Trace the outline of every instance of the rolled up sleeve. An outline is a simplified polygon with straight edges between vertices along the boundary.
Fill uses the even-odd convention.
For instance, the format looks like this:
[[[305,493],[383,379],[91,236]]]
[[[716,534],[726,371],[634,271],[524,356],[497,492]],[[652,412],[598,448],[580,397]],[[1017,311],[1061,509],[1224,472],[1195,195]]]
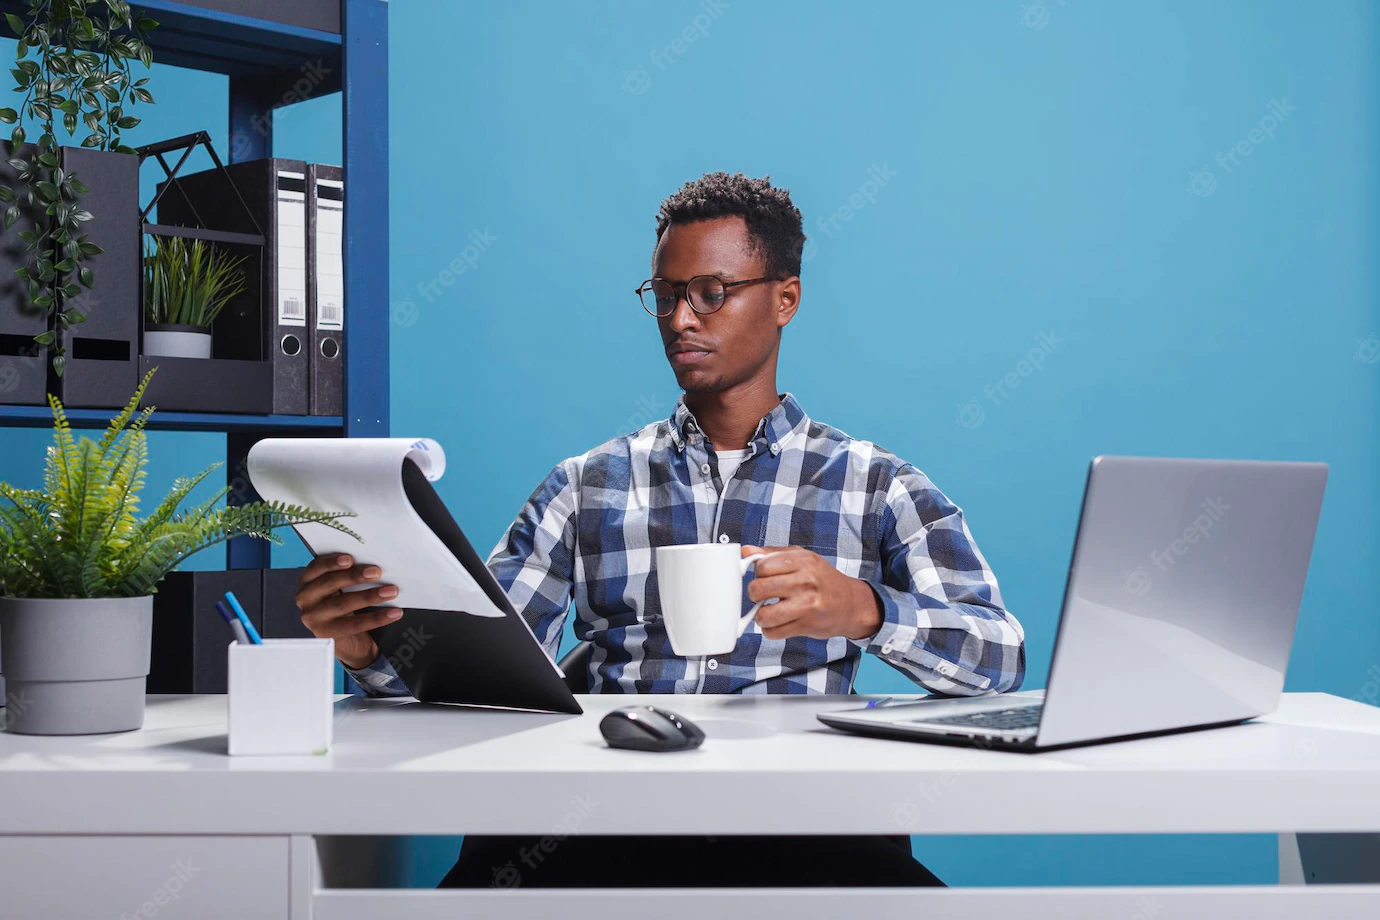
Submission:
[[[1003,606],[997,582],[968,529],[961,510],[946,498],[923,473],[905,464],[895,474],[879,512],[881,566],[880,581],[869,582],[880,600],[884,621],[877,633],[858,644],[930,691],[954,695],[974,695],[988,691],[1003,692],[1019,688],[1025,670],[1024,633],[1018,621]]]

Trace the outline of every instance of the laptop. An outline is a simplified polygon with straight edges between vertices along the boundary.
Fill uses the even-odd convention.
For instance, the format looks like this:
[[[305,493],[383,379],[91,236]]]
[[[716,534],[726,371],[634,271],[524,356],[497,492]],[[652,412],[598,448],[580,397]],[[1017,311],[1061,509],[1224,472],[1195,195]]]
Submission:
[[[942,697],[818,715],[830,727],[867,735],[1033,752],[1236,724],[1275,710],[1282,691],[1327,477],[1327,464],[1099,456],[1090,464],[1046,691],[1029,694]]]

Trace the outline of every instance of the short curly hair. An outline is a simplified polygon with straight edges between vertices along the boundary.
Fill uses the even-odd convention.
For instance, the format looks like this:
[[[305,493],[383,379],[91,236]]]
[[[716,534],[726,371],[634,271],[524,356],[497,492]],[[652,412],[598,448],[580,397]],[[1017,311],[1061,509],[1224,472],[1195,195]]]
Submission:
[[[736,216],[742,217],[757,252],[764,257],[766,275],[778,279],[799,275],[805,238],[801,213],[791,200],[789,190],[772,186],[769,175],[758,180],[740,173],[730,174],[721,171],[707,174],[686,184],[662,202],[657,220],[656,235],[658,243],[670,224]]]

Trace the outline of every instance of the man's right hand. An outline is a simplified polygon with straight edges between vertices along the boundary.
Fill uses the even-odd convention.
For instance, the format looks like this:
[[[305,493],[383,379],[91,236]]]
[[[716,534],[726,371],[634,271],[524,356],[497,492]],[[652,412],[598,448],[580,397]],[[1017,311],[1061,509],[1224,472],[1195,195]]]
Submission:
[[[359,613],[355,612],[387,603],[399,594],[395,585],[380,585],[367,590],[344,592],[344,588],[378,580],[382,575],[381,568],[371,565],[356,565],[351,555],[332,554],[317,557],[308,565],[300,579],[295,601],[302,614],[302,622],[316,637],[334,639],[336,656],[347,668],[360,669],[372,664],[379,654],[378,646],[367,631],[402,617],[403,610],[395,608]]]

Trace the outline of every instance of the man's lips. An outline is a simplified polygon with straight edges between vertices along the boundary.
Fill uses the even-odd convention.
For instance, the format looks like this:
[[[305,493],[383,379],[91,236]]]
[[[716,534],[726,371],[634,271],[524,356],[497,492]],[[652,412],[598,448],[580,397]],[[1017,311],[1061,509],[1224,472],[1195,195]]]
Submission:
[[[710,351],[691,346],[675,346],[668,351],[668,357],[673,366],[687,366],[698,362],[709,355]]]

